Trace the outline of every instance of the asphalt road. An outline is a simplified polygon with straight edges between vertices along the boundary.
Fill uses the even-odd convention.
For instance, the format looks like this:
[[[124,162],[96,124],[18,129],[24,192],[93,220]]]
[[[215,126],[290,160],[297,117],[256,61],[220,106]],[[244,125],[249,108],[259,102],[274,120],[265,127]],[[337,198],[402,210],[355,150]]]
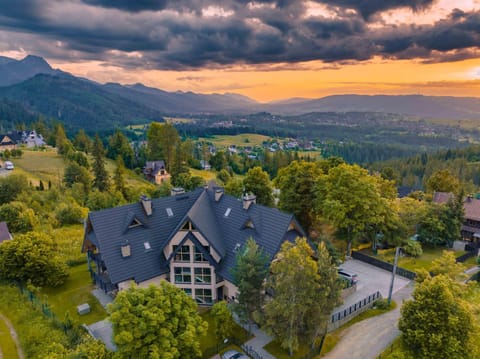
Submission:
[[[397,327],[398,321],[400,317],[400,310],[403,300],[409,299],[413,291],[413,282],[408,285],[400,289],[393,295],[393,299],[397,304],[396,309],[379,316],[373,317],[355,324],[345,330],[342,334],[341,338],[333,350],[324,357],[324,359],[375,359],[385,350],[400,333]]]
[[[357,289],[355,293],[346,298],[344,304],[337,309],[339,310],[349,306],[379,291],[385,299],[387,298],[391,281],[392,273],[365,263],[351,258],[341,265],[341,267],[349,272],[356,273],[358,277]],[[406,279],[397,275],[394,281],[393,293],[395,293],[404,287],[410,282]]]

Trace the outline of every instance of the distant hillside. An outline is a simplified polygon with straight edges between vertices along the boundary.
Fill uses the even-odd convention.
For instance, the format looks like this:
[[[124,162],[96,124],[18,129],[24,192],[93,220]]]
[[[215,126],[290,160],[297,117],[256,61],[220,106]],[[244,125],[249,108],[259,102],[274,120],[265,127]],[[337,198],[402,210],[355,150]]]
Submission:
[[[411,115],[412,116],[434,118],[467,119],[480,119],[480,98],[436,96],[409,95],[399,96],[375,95],[371,96],[363,95],[337,95],[316,99],[292,99],[280,102],[267,104],[265,109],[270,112],[281,114],[299,114],[313,112],[378,112]]]
[[[102,86],[105,90],[123,97],[133,100],[160,111],[171,114],[179,113],[184,114],[210,113],[231,112],[242,112],[253,111],[253,107],[257,107],[258,103],[248,97],[236,94],[198,94],[191,92],[168,92],[158,89],[145,86],[141,84],[129,85],[122,85],[114,83],[109,83]]]
[[[56,118],[64,122],[66,127],[72,129],[83,128],[88,131],[102,131],[129,124],[149,122],[153,120],[161,120],[162,113],[135,102],[106,91],[94,83],[69,76],[62,77],[40,74],[21,83],[6,87],[0,87],[0,96],[22,104],[28,109]]]
[[[42,73],[44,74],[57,75],[61,74],[62,72],[51,68],[49,64],[42,58],[35,56],[29,55],[21,60],[17,60],[6,57],[0,57],[0,86],[7,86],[15,84],[31,78],[36,75]]]

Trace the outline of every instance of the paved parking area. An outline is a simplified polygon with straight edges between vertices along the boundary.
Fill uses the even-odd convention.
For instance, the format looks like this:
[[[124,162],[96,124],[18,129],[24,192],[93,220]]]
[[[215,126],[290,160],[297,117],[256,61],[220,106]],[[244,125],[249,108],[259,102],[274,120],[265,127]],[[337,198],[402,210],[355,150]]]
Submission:
[[[341,267],[349,272],[358,274],[357,291],[346,299],[343,305],[338,309],[350,306],[351,305],[378,291],[381,293],[384,298],[387,298],[391,281],[392,273],[355,259],[350,259],[341,265]],[[394,293],[406,286],[410,281],[403,277],[396,275],[395,278],[393,292]]]

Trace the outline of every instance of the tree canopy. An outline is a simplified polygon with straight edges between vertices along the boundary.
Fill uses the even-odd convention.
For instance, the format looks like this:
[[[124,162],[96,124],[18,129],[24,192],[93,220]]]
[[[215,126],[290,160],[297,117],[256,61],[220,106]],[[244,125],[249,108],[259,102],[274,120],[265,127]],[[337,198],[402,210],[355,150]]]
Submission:
[[[199,340],[201,336],[205,334],[207,329],[207,323],[203,321],[198,313],[196,303],[184,291],[165,281],[161,281],[158,286],[152,285],[148,288],[132,287],[126,290],[119,292],[113,303],[109,307],[110,317],[113,327],[113,337],[118,349],[119,355],[123,358],[150,358],[157,359],[196,358],[201,356]]]
[[[29,282],[36,286],[58,286],[64,283],[68,275],[66,266],[56,253],[56,245],[52,238],[46,234],[38,232],[31,232],[16,236],[14,240],[4,242],[0,247],[0,276],[6,279],[19,281],[25,283]]]
[[[247,193],[253,193],[256,197],[256,202],[263,205],[268,206],[272,206],[274,202],[271,183],[269,177],[268,173],[262,170],[261,167],[255,167],[250,169],[249,169],[243,181],[244,188]]]

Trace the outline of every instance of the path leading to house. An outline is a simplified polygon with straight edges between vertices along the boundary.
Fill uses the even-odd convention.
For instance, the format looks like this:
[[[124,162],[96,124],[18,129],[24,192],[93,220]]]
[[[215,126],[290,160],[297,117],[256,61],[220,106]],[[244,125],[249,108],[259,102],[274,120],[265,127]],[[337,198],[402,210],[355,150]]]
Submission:
[[[373,317],[355,324],[345,330],[342,334],[341,338],[333,350],[327,354],[324,358],[331,359],[345,358],[354,359],[373,359],[378,357],[393,341],[400,333],[397,326],[400,315],[400,309],[403,301],[410,298],[413,291],[414,284],[410,283],[409,285],[401,289],[394,294],[393,299],[397,304],[396,309],[379,316]]]
[[[12,339],[15,344],[17,350],[17,354],[19,359],[24,359],[24,355],[18,339],[18,336],[11,322],[4,315],[0,313],[0,319],[4,322],[8,329],[10,333]],[[0,359],[3,358],[3,355],[0,349]],[[9,358],[4,358],[7,359]]]

